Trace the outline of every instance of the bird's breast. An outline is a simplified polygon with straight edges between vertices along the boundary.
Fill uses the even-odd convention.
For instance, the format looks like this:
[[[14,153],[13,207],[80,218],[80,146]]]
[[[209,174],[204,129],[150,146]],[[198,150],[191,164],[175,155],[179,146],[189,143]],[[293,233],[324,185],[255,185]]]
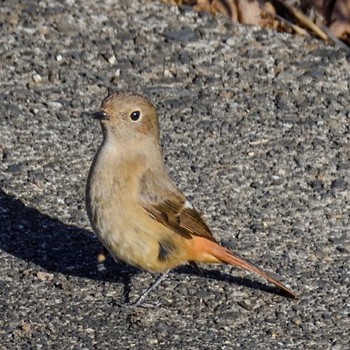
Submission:
[[[185,249],[183,249],[186,240],[153,218],[139,203],[139,180],[144,171],[143,159],[113,159],[106,149],[96,156],[89,174],[86,193],[87,211],[93,228],[102,243],[113,256],[129,264],[145,270],[156,272],[162,272],[186,262]]]

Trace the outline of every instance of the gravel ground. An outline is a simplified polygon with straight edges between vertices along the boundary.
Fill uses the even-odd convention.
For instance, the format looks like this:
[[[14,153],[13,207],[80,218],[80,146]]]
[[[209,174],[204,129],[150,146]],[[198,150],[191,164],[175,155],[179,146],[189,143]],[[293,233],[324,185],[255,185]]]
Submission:
[[[334,349],[349,349],[349,197],[350,183],[349,112],[350,58],[346,53],[314,40],[229,23],[225,18],[209,16],[155,2],[105,0],[93,1],[69,0],[63,1],[5,0],[0,3],[1,40],[0,201],[0,349]],[[187,266],[177,269],[150,295],[149,302],[161,301],[162,305],[153,309],[134,309],[123,306],[126,301],[135,299],[156,277],[107,260],[106,271],[98,272],[96,256],[101,246],[91,231],[84,208],[84,187],[91,160],[101,140],[100,127],[87,115],[99,107],[108,90],[135,90],[150,97],[159,109],[165,160],[174,180],[203,214],[215,235],[223,244],[266,269],[279,275],[283,281],[300,294],[299,301],[285,298],[263,280],[241,270],[221,266],[206,266],[204,278]]]

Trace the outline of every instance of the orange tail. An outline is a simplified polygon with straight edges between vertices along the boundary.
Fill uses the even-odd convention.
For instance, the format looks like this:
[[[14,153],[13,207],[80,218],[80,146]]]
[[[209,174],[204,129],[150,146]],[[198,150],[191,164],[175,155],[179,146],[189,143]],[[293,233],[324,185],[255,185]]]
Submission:
[[[200,245],[205,247],[206,252],[219,261],[216,262],[221,262],[240,267],[248,271],[253,272],[263,277],[267,280],[275,285],[283,291],[289,296],[296,299],[298,298],[296,294],[282,283],[271,275],[258,267],[237,255],[231,252],[227,249],[214,242],[205,239],[205,243],[202,241]],[[215,262],[211,259],[206,258],[202,260],[207,260],[207,262]],[[203,240],[203,238],[198,239]],[[207,254],[204,255],[207,256]]]

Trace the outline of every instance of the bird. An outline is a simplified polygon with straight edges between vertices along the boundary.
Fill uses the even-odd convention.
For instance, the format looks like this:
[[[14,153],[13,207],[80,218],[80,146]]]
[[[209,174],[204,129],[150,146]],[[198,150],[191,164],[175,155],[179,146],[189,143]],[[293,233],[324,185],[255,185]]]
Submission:
[[[86,210],[92,227],[102,244],[114,259],[148,272],[161,274],[154,283],[131,305],[142,306],[147,296],[167,275],[170,270],[188,263],[195,267],[200,263],[219,264],[227,264],[239,267],[259,275],[276,286],[288,297],[297,298],[295,293],[272,275],[228,249],[220,245],[199,213],[176,186],[170,177],[163,160],[160,142],[160,131],[158,115],[155,107],[149,99],[136,93],[117,91],[107,96],[102,102],[100,110],[92,113],[92,117],[100,121],[103,136],[103,140],[92,161],[86,184]]]

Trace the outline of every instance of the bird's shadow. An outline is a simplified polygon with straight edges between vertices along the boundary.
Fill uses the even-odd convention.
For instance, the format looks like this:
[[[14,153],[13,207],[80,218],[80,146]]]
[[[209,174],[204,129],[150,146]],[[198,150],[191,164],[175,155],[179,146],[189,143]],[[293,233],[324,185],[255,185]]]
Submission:
[[[89,279],[123,283],[125,300],[129,300],[130,282],[133,275],[140,271],[122,264],[117,264],[111,259],[106,260],[106,271],[100,272],[97,268],[97,255],[103,248],[92,232],[72,225],[68,225],[37,210],[27,206],[19,200],[0,189],[0,249],[23,261],[27,264],[34,264],[49,272],[61,273],[67,276],[76,276]],[[236,277],[222,273],[218,270],[203,270],[205,276],[215,280],[224,281],[275,294],[280,294],[279,290],[249,279]],[[181,273],[193,275],[198,273],[188,266],[183,266],[176,269],[175,273]]]

